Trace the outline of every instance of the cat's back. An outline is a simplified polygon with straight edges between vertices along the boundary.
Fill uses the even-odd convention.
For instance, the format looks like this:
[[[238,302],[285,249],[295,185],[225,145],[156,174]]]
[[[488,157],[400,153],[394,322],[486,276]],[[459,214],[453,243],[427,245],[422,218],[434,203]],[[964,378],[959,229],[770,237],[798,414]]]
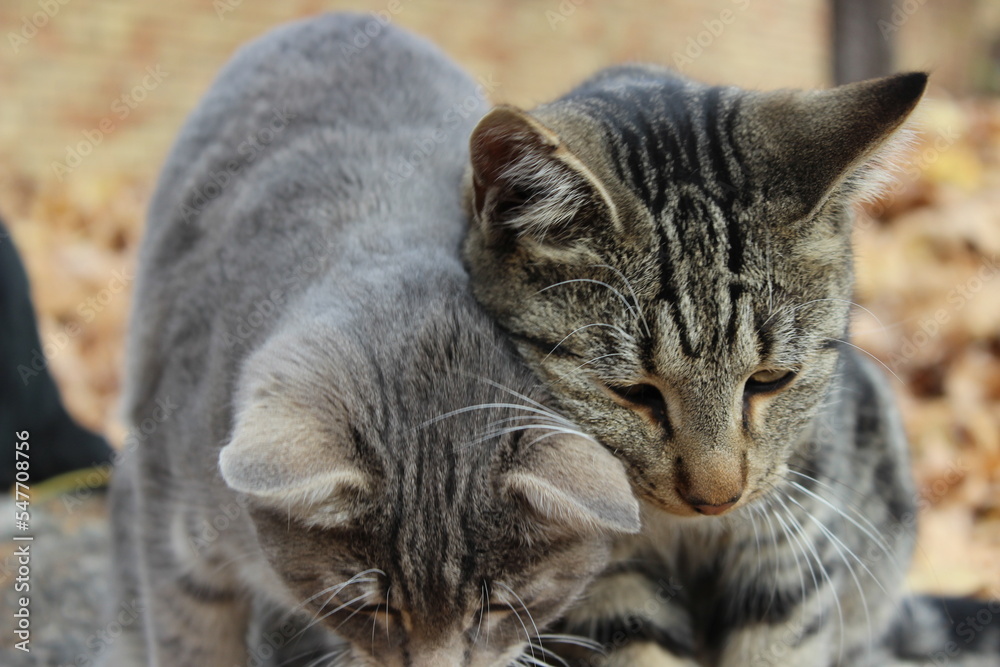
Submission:
[[[482,104],[475,82],[432,44],[370,16],[346,13],[326,15],[280,27],[242,48],[220,74],[196,110],[190,115],[163,169],[149,214],[146,246],[169,245],[163,235],[195,239],[198,233],[249,210],[263,207],[277,195],[279,205],[310,194],[330,197],[328,214],[341,205],[341,217],[349,217],[362,201],[367,208],[387,205],[411,181],[419,182],[430,169],[413,169],[413,161],[430,168],[449,163],[463,150],[464,138],[445,131],[463,122],[471,128]]]
[[[303,293],[335,275],[337,284],[362,283],[365,275],[386,267],[400,267],[416,252],[447,265],[464,232],[458,193],[467,152],[467,137],[486,106],[477,84],[434,45],[363,14],[331,14],[283,26],[243,48],[224,69],[185,124],[163,170],[149,212],[142,250],[131,332],[126,412],[134,420],[142,406],[152,404],[155,392],[196,395],[209,404],[223,401],[240,361],[262,341]]]

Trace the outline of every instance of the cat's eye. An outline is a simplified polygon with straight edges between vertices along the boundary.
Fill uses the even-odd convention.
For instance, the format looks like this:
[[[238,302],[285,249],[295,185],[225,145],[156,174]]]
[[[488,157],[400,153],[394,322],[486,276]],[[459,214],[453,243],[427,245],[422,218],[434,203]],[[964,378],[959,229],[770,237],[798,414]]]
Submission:
[[[667,418],[667,406],[661,391],[656,387],[647,383],[638,383],[631,385],[608,385],[609,389],[620,398],[633,406],[647,409],[657,421],[664,422]]]
[[[788,384],[796,375],[795,371],[784,369],[765,369],[756,372],[748,378],[745,384],[745,392],[755,394],[769,393],[779,390]]]

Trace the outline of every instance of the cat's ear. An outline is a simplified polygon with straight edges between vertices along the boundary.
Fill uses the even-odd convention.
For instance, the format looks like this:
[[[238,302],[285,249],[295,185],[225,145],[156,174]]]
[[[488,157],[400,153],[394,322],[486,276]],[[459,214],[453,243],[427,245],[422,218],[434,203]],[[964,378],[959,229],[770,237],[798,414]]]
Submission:
[[[240,412],[230,441],[221,451],[219,462],[222,478],[231,489],[251,496],[260,504],[322,519],[324,523],[343,523],[357,515],[360,500],[368,492],[370,480],[351,460],[348,429],[324,423],[278,397],[273,396],[253,403]]]
[[[530,237],[540,241],[558,242],[567,240],[580,233],[581,214],[586,213],[588,219],[613,219],[613,205],[594,175],[563,143],[558,135],[530,114],[513,106],[501,105],[493,109],[479,122],[470,139],[473,215],[487,238],[495,240],[513,237]]]
[[[894,137],[917,105],[926,88],[927,74],[917,73],[902,74],[845,85],[824,91],[779,91],[762,95],[756,114],[762,151],[761,162],[776,178],[773,194],[787,199],[798,216],[805,216],[822,204],[829,193],[846,181],[850,183],[853,196],[863,195],[885,177],[885,163],[893,152]]]
[[[505,481],[507,490],[517,495],[529,505],[539,520],[557,530],[565,530],[575,533],[637,533],[640,528],[639,504],[632,492],[623,464],[597,442],[570,435],[558,435],[539,441],[527,451],[515,470],[508,472]]]

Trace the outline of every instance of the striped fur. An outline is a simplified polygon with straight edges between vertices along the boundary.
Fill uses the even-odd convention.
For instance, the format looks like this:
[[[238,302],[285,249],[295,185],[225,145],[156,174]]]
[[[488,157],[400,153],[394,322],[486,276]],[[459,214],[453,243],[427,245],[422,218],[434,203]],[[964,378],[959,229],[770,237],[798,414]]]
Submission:
[[[527,112],[503,106],[486,115],[474,132],[467,202],[473,219],[465,251],[477,298],[494,315],[566,413],[624,461],[646,508],[644,534],[621,541],[615,564],[564,621],[570,631],[588,633],[608,646],[609,658],[577,657],[581,664],[873,666],[890,665],[899,646],[903,578],[913,547],[914,493],[904,436],[883,375],[846,340],[852,287],[851,205],[869,191],[925,85],[925,74],[902,75],[819,92],[758,92],[705,86],[652,66],[627,66],[606,70],[555,102]],[[540,211],[560,210],[547,227]],[[565,174],[562,187],[549,186],[553,174]],[[677,582],[667,596],[662,582]]]
[[[114,643],[113,666],[234,667],[251,664],[405,667],[547,665],[552,656],[539,632],[558,617],[606,563],[611,535],[639,530],[639,508],[621,464],[589,437],[538,401],[546,398],[505,338],[471,294],[459,254],[464,225],[459,188],[479,93],[474,82],[430,44],[366,16],[332,15],[282,27],[239,52],[188,121],[161,178],[150,212],[132,318],[126,416],[144,436],[124,453],[113,484],[118,603],[143,611]],[[241,150],[277,110],[290,119],[252,160]],[[400,159],[427,143],[420,168],[407,178],[391,180]],[[354,45],[356,33],[379,31],[362,51]],[[191,206],[214,183],[218,197]]]

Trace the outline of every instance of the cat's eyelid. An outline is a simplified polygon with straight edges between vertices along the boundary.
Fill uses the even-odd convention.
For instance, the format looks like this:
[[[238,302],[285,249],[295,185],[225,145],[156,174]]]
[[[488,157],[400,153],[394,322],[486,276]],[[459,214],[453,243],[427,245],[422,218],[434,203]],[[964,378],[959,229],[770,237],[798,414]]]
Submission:
[[[744,384],[744,392],[752,394],[766,394],[776,392],[788,386],[799,374],[799,368],[763,368],[756,371],[747,377]],[[763,378],[756,377],[764,374]]]

